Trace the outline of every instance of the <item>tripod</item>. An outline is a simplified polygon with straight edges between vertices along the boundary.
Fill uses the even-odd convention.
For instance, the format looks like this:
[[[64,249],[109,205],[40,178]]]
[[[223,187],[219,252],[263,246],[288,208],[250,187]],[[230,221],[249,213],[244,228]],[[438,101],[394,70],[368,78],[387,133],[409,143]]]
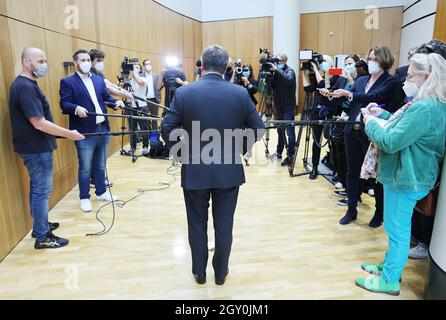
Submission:
[[[308,124],[304,125],[300,125],[298,135],[296,141],[296,146],[295,153],[292,166],[289,171],[291,177],[297,177],[307,175],[309,175],[311,171],[308,166],[311,166],[308,161],[310,145],[310,143],[313,131],[311,125]],[[316,92],[306,92],[304,103],[301,116],[301,121],[311,121],[310,113],[312,110],[316,97]],[[295,171],[298,155],[299,149],[304,131],[305,129],[305,141],[304,150],[303,165],[306,172],[296,174]]]
[[[124,145],[125,135],[121,135],[121,147],[120,154],[124,156],[128,156],[132,158],[132,163],[135,163],[140,156],[135,155],[135,150],[131,145],[131,152],[129,152],[124,149]],[[131,103],[128,101],[123,99],[125,106],[122,112],[122,116],[131,116],[135,114],[133,113],[139,109],[139,105],[138,100],[134,100],[137,108],[136,110],[131,107]],[[129,130],[131,134],[130,136],[130,140],[138,138],[134,133],[133,126],[133,122],[134,120],[130,117],[128,120],[128,124]],[[135,93],[129,80],[128,81],[124,81],[123,88],[124,89],[133,94]],[[121,124],[121,132],[125,132],[127,129],[126,123],[126,118],[123,117]]]
[[[266,117],[266,123],[271,122],[272,118],[279,119],[279,114],[278,114],[276,93],[272,85],[273,79],[273,73],[270,71],[261,71],[259,83],[261,84],[261,98],[259,106],[259,111],[261,118]],[[272,159],[269,149],[270,133],[271,128],[267,126],[265,138],[262,139],[265,145],[265,154],[267,159]],[[288,144],[285,136],[285,147],[288,148]]]

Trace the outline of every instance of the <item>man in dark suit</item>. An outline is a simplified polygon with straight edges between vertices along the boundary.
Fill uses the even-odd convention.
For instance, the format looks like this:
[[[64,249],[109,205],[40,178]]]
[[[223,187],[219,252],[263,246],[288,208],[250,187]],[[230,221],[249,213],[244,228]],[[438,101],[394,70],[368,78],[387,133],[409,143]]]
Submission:
[[[86,50],[79,50],[74,53],[73,58],[77,71],[74,75],[62,80],[60,86],[60,94],[61,100],[60,105],[63,112],[69,114],[70,126],[71,130],[76,130],[82,133],[100,133],[104,134],[110,131],[110,126],[106,116],[107,112],[105,103],[113,105],[115,109],[124,107],[123,102],[115,100],[110,96],[105,83],[102,78],[91,73],[91,61],[90,56]],[[97,200],[102,201],[117,201],[116,197],[112,198],[110,194],[106,192],[105,179],[105,167],[110,137],[103,135],[102,136],[90,137],[82,141],[76,141],[76,146],[79,162],[79,168],[78,175],[81,204],[81,210],[85,212],[92,212],[92,205],[90,201],[90,178],[92,169],[94,169]],[[88,112],[100,114],[98,116],[87,116]]]
[[[228,273],[228,265],[232,242],[233,220],[240,186],[246,182],[241,157],[241,144],[232,145],[233,139],[227,135],[235,130],[244,130],[253,134],[252,144],[261,139],[264,133],[264,126],[247,91],[242,87],[226,82],[223,77],[227,67],[229,58],[225,49],[215,44],[205,49],[202,56],[203,76],[199,81],[185,87],[179,88],[171,105],[171,111],[167,113],[162,125],[163,139],[172,145],[172,155],[175,149],[173,145],[178,139],[169,136],[175,129],[183,128],[183,142],[189,145],[188,151],[182,151],[182,180],[188,220],[188,230],[193,262],[192,271],[198,284],[206,283],[206,269],[208,258],[208,242],[207,227],[209,202],[212,196],[212,210],[215,233],[215,253],[213,259],[213,266],[215,273],[215,281],[217,285],[223,285]],[[212,141],[208,138],[200,138],[212,133]],[[209,151],[210,144],[216,147]],[[212,160],[206,159],[208,155]]]

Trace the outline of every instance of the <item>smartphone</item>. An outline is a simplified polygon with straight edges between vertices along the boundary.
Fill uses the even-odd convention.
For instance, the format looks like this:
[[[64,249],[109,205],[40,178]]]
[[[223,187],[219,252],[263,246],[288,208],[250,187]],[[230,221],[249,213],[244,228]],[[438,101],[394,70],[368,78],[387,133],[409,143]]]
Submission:
[[[329,70],[329,74],[331,75],[335,75],[340,76],[343,74],[343,69],[339,68],[333,68]]]

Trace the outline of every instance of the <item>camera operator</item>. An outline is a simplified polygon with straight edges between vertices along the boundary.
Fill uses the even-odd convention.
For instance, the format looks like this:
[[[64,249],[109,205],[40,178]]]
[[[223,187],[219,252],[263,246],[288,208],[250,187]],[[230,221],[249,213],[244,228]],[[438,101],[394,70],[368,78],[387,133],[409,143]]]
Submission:
[[[165,102],[165,107],[169,107],[174,97],[176,89],[189,84],[184,73],[185,72],[180,71],[180,66],[179,65],[175,66],[168,66],[161,72],[161,76],[157,78],[156,86],[157,90],[161,91],[164,87],[166,89]]]
[[[318,67],[314,61],[311,62],[317,85],[316,89],[317,89],[315,104],[312,109],[310,114],[311,120],[325,120],[333,117],[336,112],[338,103],[329,99],[321,94],[320,90],[332,91],[339,77],[330,75],[329,71],[333,66],[333,59],[327,55],[323,55],[323,62]],[[313,168],[309,178],[314,181],[318,176],[318,167],[320,162],[321,146],[321,139],[323,131],[323,127],[319,125],[316,125],[312,127],[313,133],[312,164]],[[314,86],[307,77],[305,72],[303,75],[303,84],[305,91],[310,90],[314,90]]]
[[[143,78],[145,75],[140,64],[135,64],[133,69],[132,76],[131,85],[135,96],[140,97],[145,97],[148,91],[148,86],[147,81]],[[129,126],[131,131],[138,131],[138,126],[141,131],[149,131],[148,120],[135,120],[131,119],[129,122]],[[148,107],[147,102],[134,99],[132,102],[132,108],[137,109],[145,113],[148,113]],[[130,141],[131,149],[126,152],[130,154],[134,154],[137,147],[138,138],[138,134],[132,134]],[[145,156],[148,154],[149,138],[149,134],[147,133],[142,134],[143,140],[143,146],[142,155]],[[138,115],[135,111],[133,115]]]
[[[237,72],[235,72],[231,81],[235,84],[245,87],[249,94],[254,104],[257,105],[258,103],[257,99],[256,99],[255,95],[258,91],[258,86],[259,86],[258,82],[254,77],[253,69],[251,64],[244,64],[241,70],[243,72],[239,75],[237,75]]]
[[[297,84],[295,71],[287,65],[288,58],[286,54],[282,53],[278,55],[278,62],[277,67],[274,63],[268,62],[268,63],[274,75],[273,84],[272,84],[275,94],[278,112],[278,120],[295,120],[296,110],[297,105],[296,102],[296,96]],[[296,139],[294,127],[289,127],[285,130],[288,137],[288,143],[287,158],[282,162],[281,166],[288,166],[292,165],[295,151]],[[278,129],[278,133],[279,137],[276,158],[281,160],[286,138],[284,129]]]
[[[104,64],[105,54],[104,52],[96,49],[91,49],[89,53],[91,61],[92,66],[90,72],[95,75],[102,77],[107,87],[107,89],[111,95],[119,97],[124,98],[130,101],[134,99],[131,93],[106,79],[104,72],[105,68]]]

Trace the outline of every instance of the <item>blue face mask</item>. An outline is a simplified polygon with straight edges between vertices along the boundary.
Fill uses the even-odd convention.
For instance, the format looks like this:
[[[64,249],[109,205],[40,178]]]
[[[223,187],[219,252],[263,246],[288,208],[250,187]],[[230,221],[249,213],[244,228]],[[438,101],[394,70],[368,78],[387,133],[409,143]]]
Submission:
[[[321,68],[320,68],[322,71],[327,72],[329,69],[330,68],[327,62],[323,62],[321,65]]]
[[[355,65],[351,64],[352,65],[348,65],[345,67],[346,69],[350,74],[351,75],[355,74],[357,71]]]
[[[283,70],[285,68],[285,64],[278,64],[277,66],[278,68]]]
[[[251,74],[250,71],[244,71],[243,74],[244,77],[249,78]]]

